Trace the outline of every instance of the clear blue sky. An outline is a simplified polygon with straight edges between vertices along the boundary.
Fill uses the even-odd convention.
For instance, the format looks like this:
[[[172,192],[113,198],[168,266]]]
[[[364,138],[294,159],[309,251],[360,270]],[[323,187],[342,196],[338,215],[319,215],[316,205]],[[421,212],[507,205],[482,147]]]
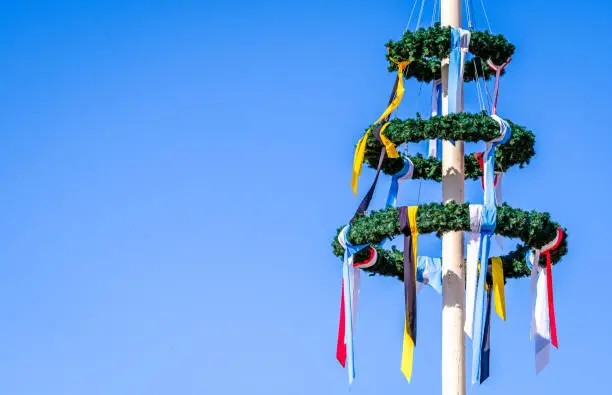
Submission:
[[[383,109],[394,78],[386,72],[384,42],[400,37],[410,14],[411,1],[91,1],[83,2],[51,1],[2,2],[0,13],[0,203],[0,393],[7,395],[79,395],[238,394],[299,395],[348,393],[346,372],[334,361],[342,265],[331,253],[330,242],[336,228],[347,221],[358,203],[349,189],[353,147],[363,130]],[[492,375],[485,385],[469,390],[474,394],[604,393],[601,387],[608,382],[609,324],[605,302],[612,273],[608,256],[611,182],[609,174],[609,81],[608,77],[611,6],[600,1],[486,1],[494,32],[503,32],[518,48],[502,84],[500,114],[535,131],[537,155],[526,169],[511,169],[505,179],[505,197],[511,206],[549,212],[570,231],[569,253],[554,272],[560,347],[548,369],[536,378],[529,332],[530,318],[528,279],[507,284],[508,323],[494,318],[492,337]],[[419,297],[419,335],[413,383],[407,385],[399,370],[402,328],[402,284],[396,280],[377,277],[363,280],[356,343],[357,376],[351,394],[436,394],[440,392],[440,297],[428,288]],[[405,102],[396,115],[405,118],[427,109],[427,85],[417,99],[417,84],[409,82]],[[400,204],[415,204],[419,182],[408,182],[400,193]],[[441,199],[440,185],[422,182],[421,202]],[[421,253],[440,256],[438,240],[422,236]],[[383,178],[372,207],[381,207],[390,180]],[[477,202],[481,195],[478,183],[468,182],[466,197]],[[469,85],[466,110],[477,111],[474,87]],[[479,2],[475,0],[477,28],[485,28]],[[374,172],[365,170],[361,182],[362,194]],[[427,0],[424,20],[428,20],[433,1]]]

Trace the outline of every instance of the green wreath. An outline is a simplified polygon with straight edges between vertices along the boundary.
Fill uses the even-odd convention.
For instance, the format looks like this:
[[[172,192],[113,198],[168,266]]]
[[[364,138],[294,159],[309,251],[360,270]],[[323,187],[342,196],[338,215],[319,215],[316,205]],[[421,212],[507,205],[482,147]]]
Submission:
[[[502,257],[505,278],[516,278],[528,276],[530,272],[525,261],[525,253],[532,248],[540,248],[555,238],[559,224],[551,220],[548,213],[529,212],[513,208],[505,204],[497,207],[497,225],[494,233],[507,237],[518,238],[524,243],[508,254]],[[446,204],[432,203],[420,205],[417,214],[417,228],[420,234],[435,233],[439,236],[444,233],[452,231],[470,231],[469,203],[459,204],[452,201]],[[366,244],[377,245],[387,238],[392,238],[401,234],[398,219],[398,211],[395,207],[373,212],[368,216],[362,216],[355,219],[348,234],[348,240],[353,244]],[[375,265],[365,270],[371,273],[403,279],[403,253],[394,247],[390,251],[377,247],[378,259]],[[555,265],[567,252],[567,232],[563,228],[564,236],[559,247],[551,251],[551,260]],[[339,229],[332,243],[335,256],[343,256],[344,250],[337,240],[337,236],[341,229]],[[355,262],[367,259],[368,251],[364,250],[355,255]],[[545,259],[541,256],[540,265],[545,266]]]
[[[412,62],[404,73],[406,78],[415,78],[419,81],[429,82],[441,78],[441,60],[449,56],[451,35],[450,27],[441,27],[439,23],[427,29],[422,28],[415,31],[406,31],[399,41],[390,41],[386,44],[388,51],[389,71],[398,70],[395,62],[408,61]],[[481,77],[488,79],[494,72],[483,64],[489,59],[495,64],[502,64],[513,55],[515,47],[505,39],[503,35],[494,35],[485,31],[481,32],[473,31],[470,39],[469,52],[475,57],[465,62],[464,81],[471,81]]]
[[[416,119],[401,120],[397,119],[390,121],[384,133],[396,146],[410,142],[418,142],[436,138],[471,142],[484,141],[489,141],[499,136],[499,124],[489,116],[484,113],[475,114],[465,113],[459,113],[446,116],[439,116],[424,120],[417,115]],[[508,120],[512,133],[510,140],[506,143],[499,146],[495,154],[495,170],[504,172],[513,166],[517,165],[521,168],[528,163],[535,153],[534,148],[535,136],[531,131]],[[442,166],[441,161],[435,158],[425,158],[421,155],[409,156],[414,166],[413,178],[442,181]],[[364,160],[370,167],[377,168],[381,146],[374,136],[370,135],[367,142]],[[465,156],[465,179],[476,179],[482,175],[482,171],[474,154]],[[391,175],[397,173],[404,166],[401,158],[393,159],[386,157],[382,168],[383,172]]]

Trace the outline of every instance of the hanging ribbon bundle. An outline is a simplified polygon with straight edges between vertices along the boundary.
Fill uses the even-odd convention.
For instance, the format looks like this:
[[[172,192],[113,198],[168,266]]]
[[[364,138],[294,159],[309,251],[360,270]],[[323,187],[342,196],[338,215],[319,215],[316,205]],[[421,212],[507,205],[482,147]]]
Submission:
[[[369,259],[356,265],[353,264],[353,257],[356,253],[369,246],[368,244],[356,245],[349,243],[347,237],[350,226],[346,225],[338,235],[338,241],[344,249],[343,272],[340,316],[336,356],[341,365],[348,368],[349,386],[355,377],[353,342],[354,328],[360,281],[359,276],[359,269],[373,266],[376,262],[377,256],[376,250],[370,246],[370,255]]]
[[[397,62],[399,70],[390,96],[387,110],[382,114],[374,131],[374,136],[383,146],[381,150],[374,180],[368,191],[360,203],[351,221],[361,215],[365,214],[373,196],[386,154],[391,158],[398,158],[399,154],[396,149],[394,144],[383,134],[388,125],[388,120],[391,113],[399,104],[404,93],[403,80],[403,72],[410,62]],[[357,180],[360,173],[365,153],[365,145],[370,128],[359,143],[355,155],[353,171],[353,190],[356,194]],[[381,124],[379,121],[385,121]]]
[[[432,86],[431,117],[435,117],[442,113],[442,81],[440,79],[432,81]],[[438,147],[438,139],[430,139],[429,142],[428,157],[437,157]]]
[[[404,69],[410,64],[410,60],[396,63],[398,68],[398,73],[389,104],[383,113],[372,125],[377,125],[378,135],[382,133],[391,114],[400,104],[405,92],[403,83]],[[371,131],[370,127],[359,141],[357,145],[354,157],[351,185],[354,194],[357,195],[358,179],[361,174],[367,140]],[[381,137],[380,140],[390,158],[400,157],[393,144],[385,137]],[[382,121],[383,125],[379,125]]]
[[[399,207],[399,223],[401,232],[404,234],[404,264],[403,268],[404,276],[405,303],[406,315],[404,329],[403,349],[402,353],[401,370],[410,383],[412,373],[414,348],[416,344],[417,305],[416,304],[416,266],[418,246],[418,232],[416,224],[416,217],[419,206]]]
[[[370,258],[366,261],[353,264],[352,255],[369,245],[352,246],[346,239],[350,225],[346,226],[339,234],[338,241],[345,249],[343,272],[341,311],[337,347],[337,358],[341,365],[348,366],[349,384],[351,384],[355,376],[353,347],[354,321],[359,290],[359,268],[369,267],[375,264],[377,257],[375,248],[370,247]],[[398,69],[398,74],[394,84],[387,108],[379,118],[374,122],[375,128],[373,134],[383,147],[380,154],[375,178],[369,190],[364,197],[350,222],[366,212],[373,195],[380,173],[385,156],[392,158],[399,158],[399,154],[394,144],[383,133],[389,125],[388,121],[391,114],[399,105],[404,95],[403,76],[405,69],[411,62],[405,61],[397,63]],[[355,152],[351,185],[354,193],[357,193],[358,178],[361,173],[367,140],[372,129],[370,127],[359,141]],[[398,175],[397,181],[411,177],[413,164],[408,160],[409,166],[404,173]],[[397,194],[398,184],[393,200],[395,201]],[[352,325],[346,325],[349,321]]]
[[[489,259],[490,241],[495,231],[497,211],[495,202],[494,177],[494,163],[495,149],[498,144],[502,144],[509,140],[511,133],[509,125],[495,114],[491,116],[500,124],[500,137],[486,143],[486,147],[484,155],[484,206],[470,205],[471,224],[472,232],[468,246],[468,260],[466,292],[467,302],[467,316],[464,330],[473,340],[472,383],[483,382],[489,375],[488,362],[489,338],[487,323],[487,310],[490,310],[490,298],[485,293],[485,285],[487,277],[487,268]],[[480,270],[478,270],[478,256],[480,260]],[[503,269],[500,276],[503,284]],[[504,306],[503,318],[505,318],[505,308]],[[500,273],[497,268],[497,278]],[[478,273],[478,277],[476,281],[476,273]],[[498,265],[497,260],[494,265]]]
[[[510,139],[511,133],[507,133],[510,129],[509,123],[494,114],[490,116],[499,124],[501,137],[497,138],[493,142],[499,141],[498,144],[502,144],[506,142]],[[502,180],[503,172],[494,172],[493,186],[495,187],[495,204],[500,207],[503,204],[502,187]],[[480,169],[483,170],[483,175],[481,179],[482,188],[485,189],[484,160],[484,152],[479,152],[475,154],[475,156],[478,162]],[[500,235],[495,237],[500,247],[503,248],[503,239]]]
[[[531,294],[532,314],[531,337],[535,339],[536,374],[540,372],[548,365],[550,358],[550,343],[558,349],[558,343],[554,303],[552,277],[552,260],[550,256],[550,252],[558,248],[563,238],[563,231],[558,227],[556,237],[550,242],[540,249],[535,249],[527,253],[526,261],[531,270]],[[546,267],[542,268],[539,264],[540,256],[546,256]]]
[[[497,212],[495,206],[485,205],[482,208],[482,216],[480,230],[480,262],[476,287],[473,318],[473,330],[472,385],[478,382],[482,383],[488,376],[488,367],[487,354],[485,349],[486,343],[486,325],[487,305],[491,304],[486,302],[485,287],[490,247],[490,241],[495,229]]]

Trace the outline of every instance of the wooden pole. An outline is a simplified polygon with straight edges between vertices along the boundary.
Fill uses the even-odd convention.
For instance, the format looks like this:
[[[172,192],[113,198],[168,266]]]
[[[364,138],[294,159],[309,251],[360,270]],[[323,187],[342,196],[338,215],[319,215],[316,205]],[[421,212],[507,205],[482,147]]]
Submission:
[[[464,237],[463,232],[448,232],[442,236],[443,284],[442,335],[442,395],[466,395],[464,320],[465,316],[464,263]],[[464,203],[464,143],[460,141],[443,141],[442,154],[443,198],[444,204],[452,200],[458,203]],[[441,26],[461,27],[461,0],[441,0]],[[442,80],[443,84],[442,103],[442,115],[448,115],[448,72],[449,58],[442,60]],[[460,102],[463,111],[463,92]]]

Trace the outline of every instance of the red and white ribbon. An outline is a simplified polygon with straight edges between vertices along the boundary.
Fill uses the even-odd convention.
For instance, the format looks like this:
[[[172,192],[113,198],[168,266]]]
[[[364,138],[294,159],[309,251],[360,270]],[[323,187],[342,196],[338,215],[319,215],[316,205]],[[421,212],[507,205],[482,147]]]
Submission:
[[[377,260],[377,250],[370,246],[369,249],[370,254],[369,258],[364,261],[354,263],[354,256],[349,256],[349,272],[351,287],[350,299],[351,311],[351,323],[352,333],[354,336],[355,330],[355,320],[360,289],[360,273],[359,269],[367,268],[373,266]],[[342,289],[340,315],[336,354],[336,358],[343,367],[346,367],[347,355],[346,315],[345,284],[343,278],[342,285]],[[342,231],[337,238],[342,247],[346,249],[346,232]]]
[[[540,249],[534,249],[529,254],[527,258],[531,263],[532,268],[531,279],[531,295],[532,311],[531,338],[535,339],[536,369],[536,373],[540,372],[549,364],[550,358],[550,343],[558,349],[558,343],[555,314],[553,293],[552,270],[552,260],[550,256],[550,252],[559,246],[563,237],[563,231],[558,227],[556,237]],[[546,256],[546,267],[542,268],[539,264],[540,256]]]

